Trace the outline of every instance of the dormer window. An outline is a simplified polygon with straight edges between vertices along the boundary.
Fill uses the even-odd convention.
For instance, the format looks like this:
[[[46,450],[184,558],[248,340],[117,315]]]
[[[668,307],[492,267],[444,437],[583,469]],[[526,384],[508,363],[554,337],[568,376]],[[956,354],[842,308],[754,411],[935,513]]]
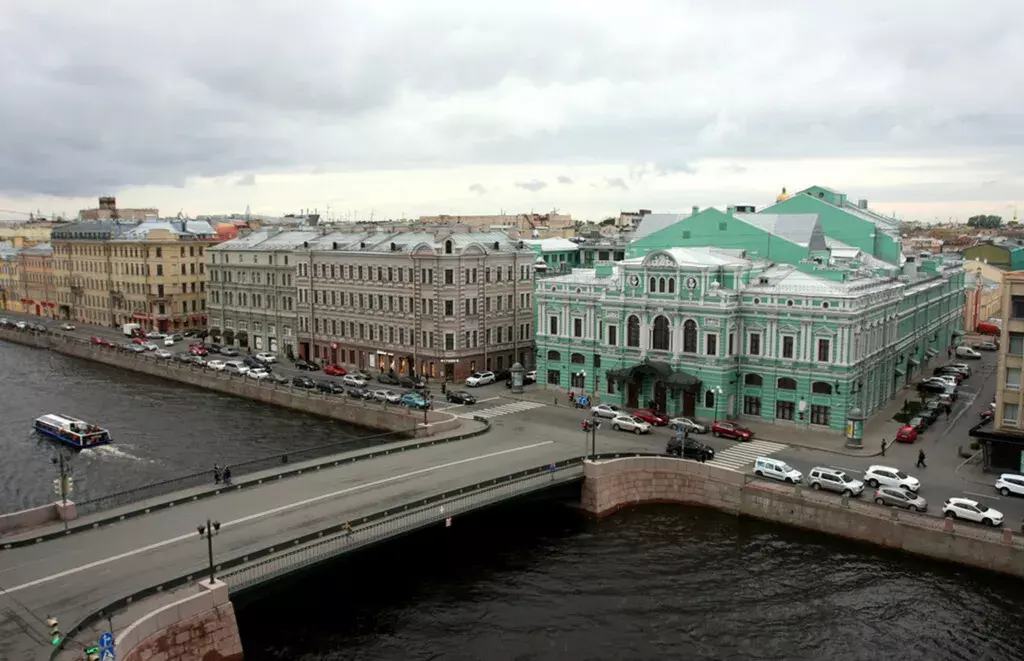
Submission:
[[[450,240],[446,240],[444,246],[445,254],[452,254],[453,250],[453,242],[449,239]]]

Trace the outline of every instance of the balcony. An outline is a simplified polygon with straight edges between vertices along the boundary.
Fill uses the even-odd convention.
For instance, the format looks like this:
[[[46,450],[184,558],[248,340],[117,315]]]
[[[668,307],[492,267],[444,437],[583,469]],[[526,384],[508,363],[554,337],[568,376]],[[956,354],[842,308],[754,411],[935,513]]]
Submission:
[[[171,301],[172,295],[168,293],[160,294],[146,293],[146,300],[150,303],[167,303]]]

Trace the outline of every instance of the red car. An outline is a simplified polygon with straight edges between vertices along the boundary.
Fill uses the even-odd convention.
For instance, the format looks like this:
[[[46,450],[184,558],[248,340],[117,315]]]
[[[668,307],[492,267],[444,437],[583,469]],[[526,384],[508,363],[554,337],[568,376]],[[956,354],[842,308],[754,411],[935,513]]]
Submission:
[[[728,421],[716,421],[712,424],[711,431],[714,436],[734,439],[742,441],[751,441],[754,433],[750,430]]]
[[[131,339],[131,343],[136,344],[142,345],[147,343],[149,341],[144,337],[140,336],[136,336]]]
[[[651,409],[638,409],[632,414],[636,417],[654,426],[666,426],[668,423],[668,417],[662,414],[660,414]]]
[[[208,355],[208,351],[206,347],[202,345],[190,345],[188,351],[190,355],[197,356],[204,356]]]
[[[917,440],[918,434],[917,429],[909,425],[904,425],[897,431],[895,439],[896,441],[904,443],[912,443]]]
[[[93,336],[94,337],[90,337],[90,343],[94,345],[105,345],[106,341],[99,337]]]
[[[336,376],[343,376],[347,374],[346,370],[338,365],[334,364],[328,364],[323,367],[323,373],[327,375]]]

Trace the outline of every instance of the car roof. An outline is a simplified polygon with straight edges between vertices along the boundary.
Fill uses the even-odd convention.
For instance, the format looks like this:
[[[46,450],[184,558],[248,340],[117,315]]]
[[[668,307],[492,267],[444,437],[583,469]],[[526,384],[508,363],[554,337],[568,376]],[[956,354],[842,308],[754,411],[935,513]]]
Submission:
[[[816,471],[825,472],[836,474],[846,474],[845,470],[835,468],[820,466],[818,466],[811,469],[812,471]]]
[[[1020,475],[1021,474],[1009,473],[1002,473],[1004,474],[1000,474],[1000,479],[1011,478],[1019,478],[1024,479],[1024,476]]]
[[[894,472],[899,472],[899,469],[891,466],[883,465],[872,465],[866,470],[870,471],[881,470],[886,470]]]
[[[952,497],[947,500],[948,505],[949,504],[979,505],[978,501],[973,500],[968,498],[958,497]]]

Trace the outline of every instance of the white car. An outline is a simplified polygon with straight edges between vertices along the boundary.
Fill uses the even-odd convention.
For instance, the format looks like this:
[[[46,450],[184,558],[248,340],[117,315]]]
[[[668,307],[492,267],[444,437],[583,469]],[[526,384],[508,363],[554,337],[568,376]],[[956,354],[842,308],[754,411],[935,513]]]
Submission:
[[[376,390],[372,393],[375,400],[383,402],[394,403],[399,403],[402,396],[400,393],[390,390],[382,389],[380,390]]]
[[[160,349],[155,351],[155,358],[167,360],[173,357],[173,353],[164,349]]]
[[[206,367],[218,371],[223,371],[225,368],[225,362],[220,360],[211,360],[206,363]]]
[[[962,346],[956,347],[955,355],[960,358],[979,359],[982,357],[981,353],[970,347]]]
[[[991,526],[1001,526],[1003,522],[1003,514],[976,501],[966,498],[954,497],[946,500],[943,509],[944,516],[955,519],[959,518]]]
[[[256,380],[262,380],[266,379],[270,377],[270,372],[263,368],[254,368],[256,369],[251,369],[246,373],[247,377]]]
[[[1015,495],[1020,496],[1024,496],[1024,476],[1013,474],[1001,474],[995,484],[995,488],[1004,496]]]
[[[77,328],[72,324],[70,323],[65,323],[60,326],[61,330],[68,331],[73,331]]]
[[[768,457],[756,457],[754,464],[754,473],[759,477],[767,477],[791,484],[799,484],[803,479],[802,473],[788,465],[786,462]]]
[[[165,336],[165,334],[158,331],[151,331],[153,332],[145,333],[145,337],[149,339],[163,339]]]
[[[173,336],[169,335],[164,338],[163,343],[164,346],[167,347],[173,346],[175,343]]]
[[[147,342],[140,345],[142,347],[146,350],[149,351],[155,351],[158,349],[157,345],[151,342]]]
[[[27,323],[23,321],[17,321],[15,325],[17,329],[22,330],[26,329],[27,327]]]
[[[341,381],[343,385],[355,387],[365,387],[367,383],[366,379],[354,374],[347,374],[342,377]]]
[[[697,423],[690,419],[683,417],[678,417],[668,420],[668,426],[671,430],[680,427],[687,432],[692,433],[706,434],[709,430],[708,426]]]
[[[615,416],[612,420],[612,428],[617,431],[623,431],[632,432],[636,434],[650,433],[651,428],[650,424],[638,418],[624,414]]]
[[[494,372],[489,371],[483,372],[476,372],[466,379],[465,385],[469,387],[477,387],[493,383],[496,381]]]
[[[921,485],[918,479],[905,473],[899,469],[887,466],[877,465],[871,465],[865,473],[865,482],[873,488],[881,486],[885,486],[901,488],[914,492],[919,490]]]
[[[233,360],[224,362],[224,371],[225,371],[242,375],[246,373],[251,369],[243,361],[237,360]]]
[[[254,357],[258,360],[264,363],[270,364],[271,363],[276,363],[277,359],[275,354],[266,352],[257,353]]]
[[[591,413],[593,417],[614,418],[624,413],[618,406],[610,404],[598,404],[591,407]]]
[[[940,375],[931,377],[926,380],[933,381],[938,380],[943,382],[952,387],[957,387],[958,383],[956,377],[949,375]]]
[[[537,379],[537,370],[528,370],[524,375],[524,383],[535,383]]]

